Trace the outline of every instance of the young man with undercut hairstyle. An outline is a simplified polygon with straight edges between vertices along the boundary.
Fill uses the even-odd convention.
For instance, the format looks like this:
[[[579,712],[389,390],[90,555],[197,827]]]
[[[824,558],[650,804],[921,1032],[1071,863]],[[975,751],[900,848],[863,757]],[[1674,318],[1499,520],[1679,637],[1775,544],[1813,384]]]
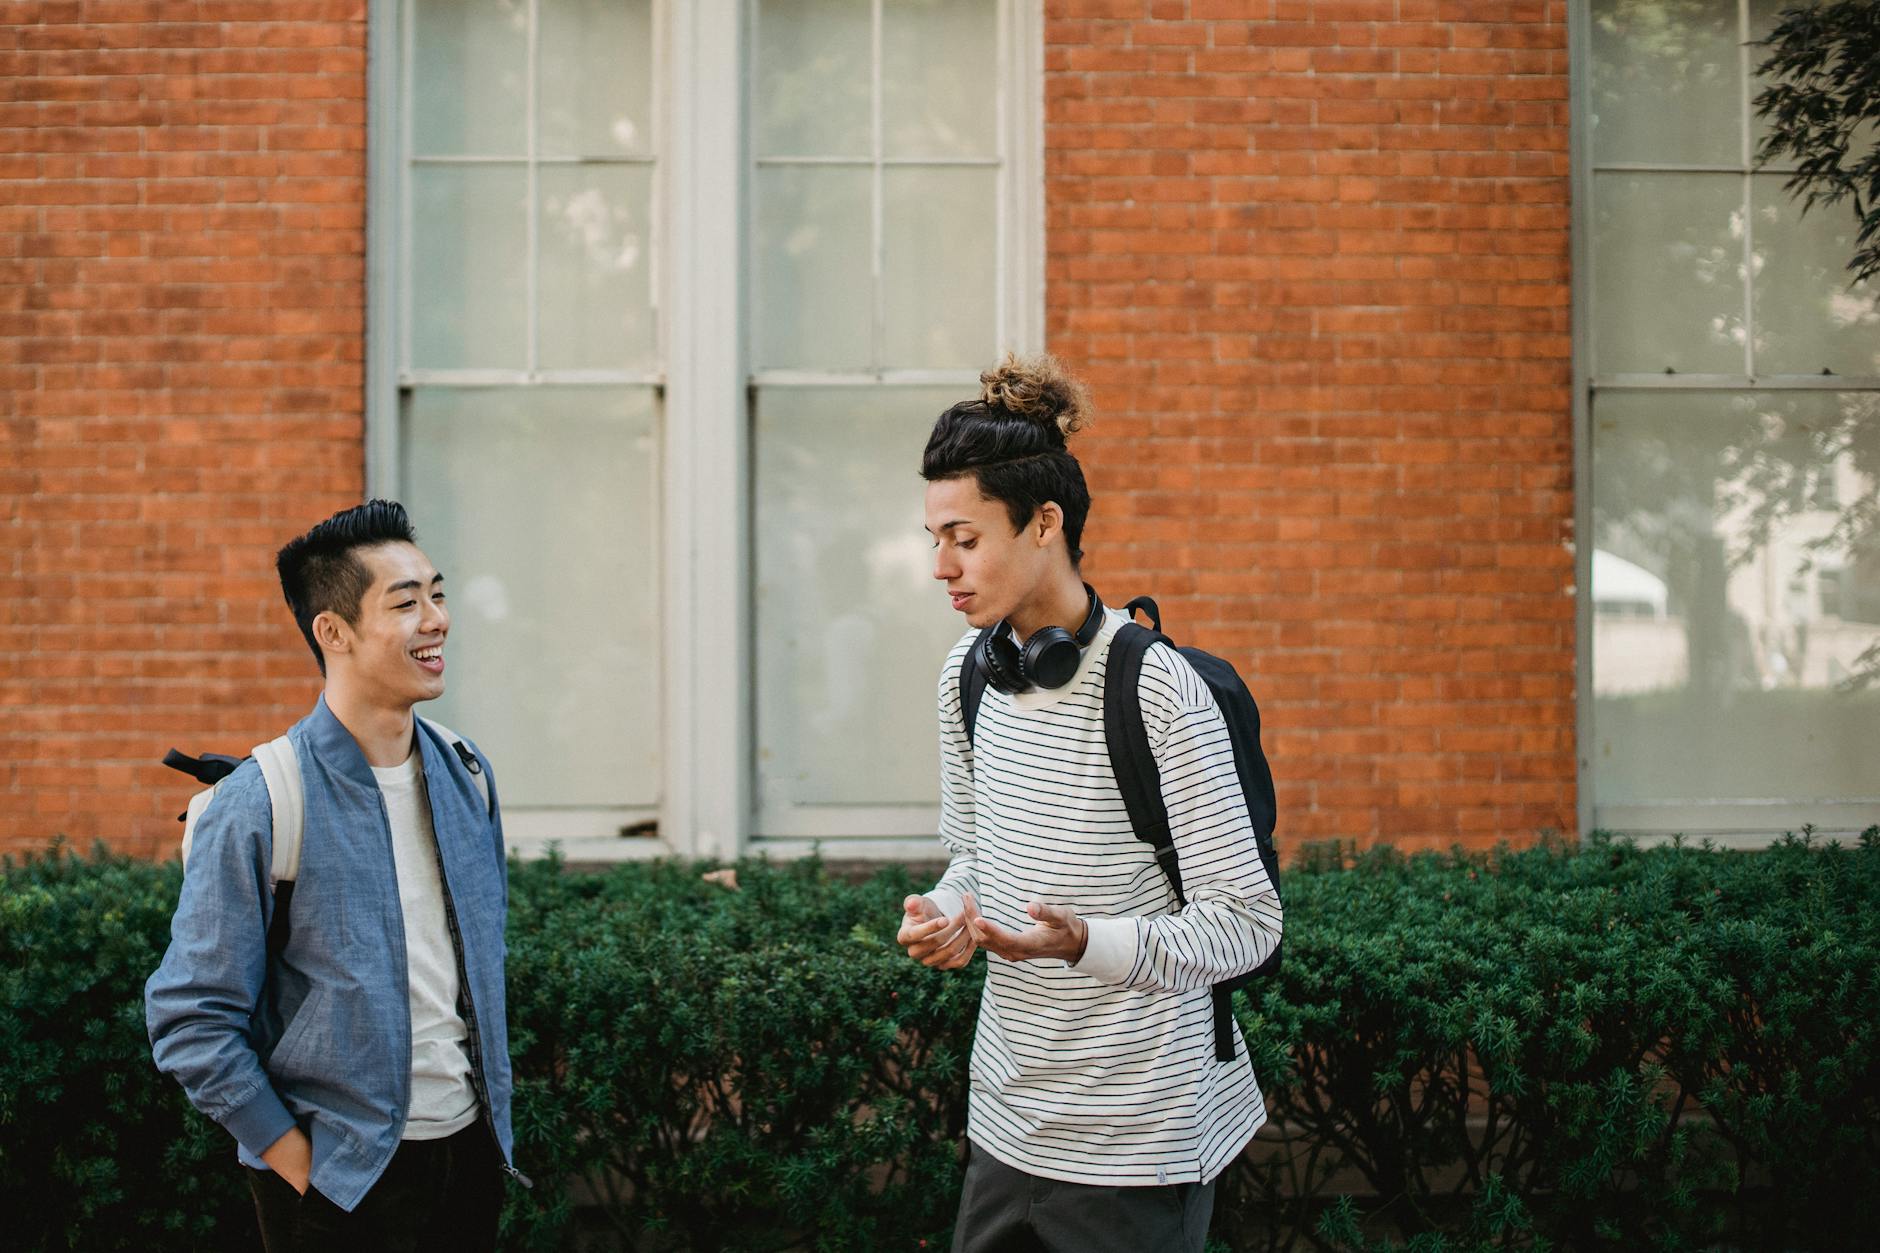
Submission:
[[[927,894],[907,897],[899,939],[913,958],[935,968],[962,968],[981,947],[990,955],[970,1069],[969,1156],[952,1247],[963,1252],[1203,1250],[1216,1181],[1266,1119],[1261,1094],[1237,1026],[1223,1020],[1217,1042],[1214,987],[1258,968],[1280,941],[1280,902],[1263,864],[1225,721],[1209,686],[1177,650],[1155,641],[1142,656],[1138,696],[1186,898],[1182,907],[1150,844],[1137,837],[1106,746],[1104,668],[1124,614],[1108,609],[1078,575],[1089,493],[1065,437],[1083,424],[1083,390],[1054,360],[1008,361],[982,377],[983,394],[940,415],[925,451],[926,527],[936,547],[934,574],[971,628],[944,662],[938,692],[943,787],[940,835],[951,856],[947,872]],[[961,690],[968,670],[979,696],[975,716]]]
[[[193,825],[170,947],[146,988],[147,1022],[156,1065],[179,1080],[191,1101],[236,1138],[267,1250],[492,1250],[512,1145],[504,989],[506,869],[499,805],[487,761],[470,745],[412,712],[445,691],[445,646],[450,624],[441,575],[420,548],[402,505],[377,499],[329,518],[281,549],[276,561],[284,595],[325,679],[317,705],[286,734],[304,803],[297,873],[273,884],[276,784],[252,758],[231,773]]]

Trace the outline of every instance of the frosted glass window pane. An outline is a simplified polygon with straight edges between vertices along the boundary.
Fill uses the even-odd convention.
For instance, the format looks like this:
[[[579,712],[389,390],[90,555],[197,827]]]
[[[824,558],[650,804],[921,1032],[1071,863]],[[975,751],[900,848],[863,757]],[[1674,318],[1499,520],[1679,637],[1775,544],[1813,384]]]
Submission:
[[[539,352],[543,368],[649,368],[655,360],[654,321],[648,276],[652,171],[650,167],[588,164],[576,166],[542,166],[538,174],[541,205],[539,244],[541,258]]]
[[[651,99],[653,37],[650,0],[542,0],[539,18],[538,120],[540,153],[551,156],[587,156],[644,155],[652,152]]]
[[[1857,222],[1849,204],[1816,207],[1803,216],[1800,202],[1783,190],[1784,175],[1759,175],[1752,179],[1754,310],[1757,346],[1756,369],[1759,374],[1818,374],[1825,368],[1842,375],[1880,376],[1880,283],[1870,280],[1852,286],[1846,266],[1856,247]]]
[[[653,400],[647,389],[418,389],[408,398],[404,493],[423,547],[446,576],[453,621],[447,648],[449,689],[445,697],[422,710],[474,739],[491,757],[507,807],[652,805],[659,796],[658,518]]]
[[[413,7],[413,80],[409,94],[413,154],[419,156],[472,155],[520,155],[526,150],[527,0],[415,0]]]
[[[757,221],[754,257],[757,272],[753,306],[756,366],[830,369],[870,367],[874,295],[871,216],[871,173],[866,169],[814,167],[767,167],[756,170]]]
[[[417,166],[411,170],[413,209],[411,320],[412,365],[419,368],[523,368],[526,364],[526,188],[526,170],[520,166]]]
[[[756,405],[755,446],[757,495],[755,504],[758,773],[762,804],[773,813],[794,804],[934,804],[938,799],[935,683],[946,654],[966,628],[931,575],[932,553],[925,535],[920,457],[935,416],[965,395],[958,389],[855,388],[763,389]]]
[[[1744,329],[1742,177],[1726,174],[1606,173],[1595,175],[1593,333],[1596,369],[1603,374],[1627,372],[1744,373]]]
[[[1869,451],[1880,445],[1880,396],[1869,393],[1602,394],[1593,413],[1594,536],[1593,583],[1594,786],[1601,805],[1673,800],[1838,799],[1880,792],[1873,745],[1880,740],[1880,686],[1854,691],[1845,681],[1880,658],[1861,656],[1880,643],[1880,557],[1872,527],[1876,459]],[[1848,529],[1867,536],[1865,545],[1848,543]]]
[[[1593,0],[1590,102],[1594,162],[1630,162],[1740,164],[1742,82],[1737,5],[1731,0]]]
[[[753,98],[754,152],[759,156],[828,156],[867,157],[872,150],[871,75],[873,33],[869,0],[763,0],[755,5],[756,44]]]
[[[999,73],[996,0],[886,0],[883,6],[883,64],[882,81],[885,152],[891,157],[996,157]]]
[[[884,171],[886,305],[884,363],[890,367],[983,367],[996,352],[997,171],[990,168],[893,168]]]

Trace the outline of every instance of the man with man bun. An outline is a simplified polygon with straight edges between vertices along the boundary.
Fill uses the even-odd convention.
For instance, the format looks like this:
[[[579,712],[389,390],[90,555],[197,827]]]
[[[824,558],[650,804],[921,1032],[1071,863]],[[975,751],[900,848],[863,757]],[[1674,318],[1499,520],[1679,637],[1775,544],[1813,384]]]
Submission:
[[[1035,1249],[1202,1251],[1218,1177],[1265,1121],[1263,1099],[1236,1025],[1232,1061],[1217,1060],[1212,987],[1260,966],[1280,940],[1281,906],[1259,852],[1223,717],[1207,684],[1175,649],[1156,642],[1144,656],[1138,693],[1187,898],[1182,909],[1150,846],[1136,837],[1105,746],[1104,673],[1110,642],[1126,615],[1107,608],[1079,575],[1090,496],[1066,437],[1085,425],[1085,391],[1053,358],[1010,359],[982,376],[982,396],[951,406],[935,422],[923,459],[926,528],[935,545],[935,575],[970,628],[942,665],[938,696],[942,767],[941,839],[951,855],[947,872],[927,894],[907,897],[898,938],[913,958],[935,968],[963,968],[982,947],[989,963],[971,1064],[969,1158],[952,1247],[966,1253]],[[985,684],[970,728],[961,687],[963,665]]]

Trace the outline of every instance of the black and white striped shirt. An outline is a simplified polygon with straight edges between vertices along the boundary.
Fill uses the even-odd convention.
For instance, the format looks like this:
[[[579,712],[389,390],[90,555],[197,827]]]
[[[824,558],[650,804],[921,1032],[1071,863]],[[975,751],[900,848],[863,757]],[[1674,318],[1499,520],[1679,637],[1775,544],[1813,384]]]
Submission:
[[[1258,966],[1278,943],[1282,912],[1257,851],[1223,719],[1208,687],[1177,652],[1159,643],[1144,656],[1140,695],[1189,905],[1182,912],[1148,844],[1136,839],[1111,769],[1104,733],[1103,695],[1108,646],[1124,616],[1114,610],[1064,688],[1013,695],[985,689],[972,742],[964,734],[958,682],[960,663],[975,634],[968,632],[948,657],[938,686],[943,793],[940,837],[951,853],[949,869],[929,895],[950,916],[970,890],[988,919],[1015,930],[1032,925],[1025,909],[1032,900],[1071,905],[1089,925],[1088,947],[1079,963],[1009,962],[991,954],[971,1066],[968,1138],[994,1157],[1030,1174],[1082,1183],[1148,1185],[1211,1181],[1229,1164],[1266,1119],[1263,1100],[1237,1027],[1235,1060],[1218,1062],[1214,1049],[1211,985]]]

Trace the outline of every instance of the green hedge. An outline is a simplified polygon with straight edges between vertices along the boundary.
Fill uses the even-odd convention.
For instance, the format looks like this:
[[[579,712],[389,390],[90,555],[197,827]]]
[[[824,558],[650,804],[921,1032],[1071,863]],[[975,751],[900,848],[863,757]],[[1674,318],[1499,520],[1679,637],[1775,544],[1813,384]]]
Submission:
[[[1229,1176],[1235,1247],[1287,1247],[1298,1225],[1338,1247],[1358,1247],[1379,1228],[1409,1236],[1412,1249],[1708,1247],[1720,1239],[1744,1248],[1871,1247],[1880,1160],[1880,827],[1849,848],[1792,840],[1756,855],[1596,842],[1571,855],[1544,849],[1483,859],[1370,857],[1288,879],[1288,968],[1248,1021],[1274,1118],[1289,1131],[1272,1159]],[[1340,1204],[1314,1222],[1287,1200],[1329,1180],[1366,1189],[1371,1200]]]
[[[1213,1232],[1226,1248],[1747,1248],[1855,1248],[1880,1214],[1880,829],[1848,848],[1793,841],[1755,855],[1592,841],[1585,849],[1416,858],[1317,851],[1287,877],[1287,957],[1281,976],[1240,1008],[1273,1121],[1222,1182]],[[668,862],[584,876],[539,863],[514,867],[509,955],[518,1155],[538,1187],[514,1194],[504,1219],[506,1247],[549,1250],[612,1235],[616,1247],[691,1249],[913,1249],[943,1245],[957,1193],[965,1079],[980,973],[933,973],[906,961],[891,939],[908,879],[896,869],[855,885],[810,864],[741,864],[739,892],[700,881],[700,867]],[[55,851],[0,870],[0,1201],[10,1247],[112,1249],[250,1247],[252,1222],[229,1142],[148,1064],[140,983],[159,958],[178,882],[177,867]]]

